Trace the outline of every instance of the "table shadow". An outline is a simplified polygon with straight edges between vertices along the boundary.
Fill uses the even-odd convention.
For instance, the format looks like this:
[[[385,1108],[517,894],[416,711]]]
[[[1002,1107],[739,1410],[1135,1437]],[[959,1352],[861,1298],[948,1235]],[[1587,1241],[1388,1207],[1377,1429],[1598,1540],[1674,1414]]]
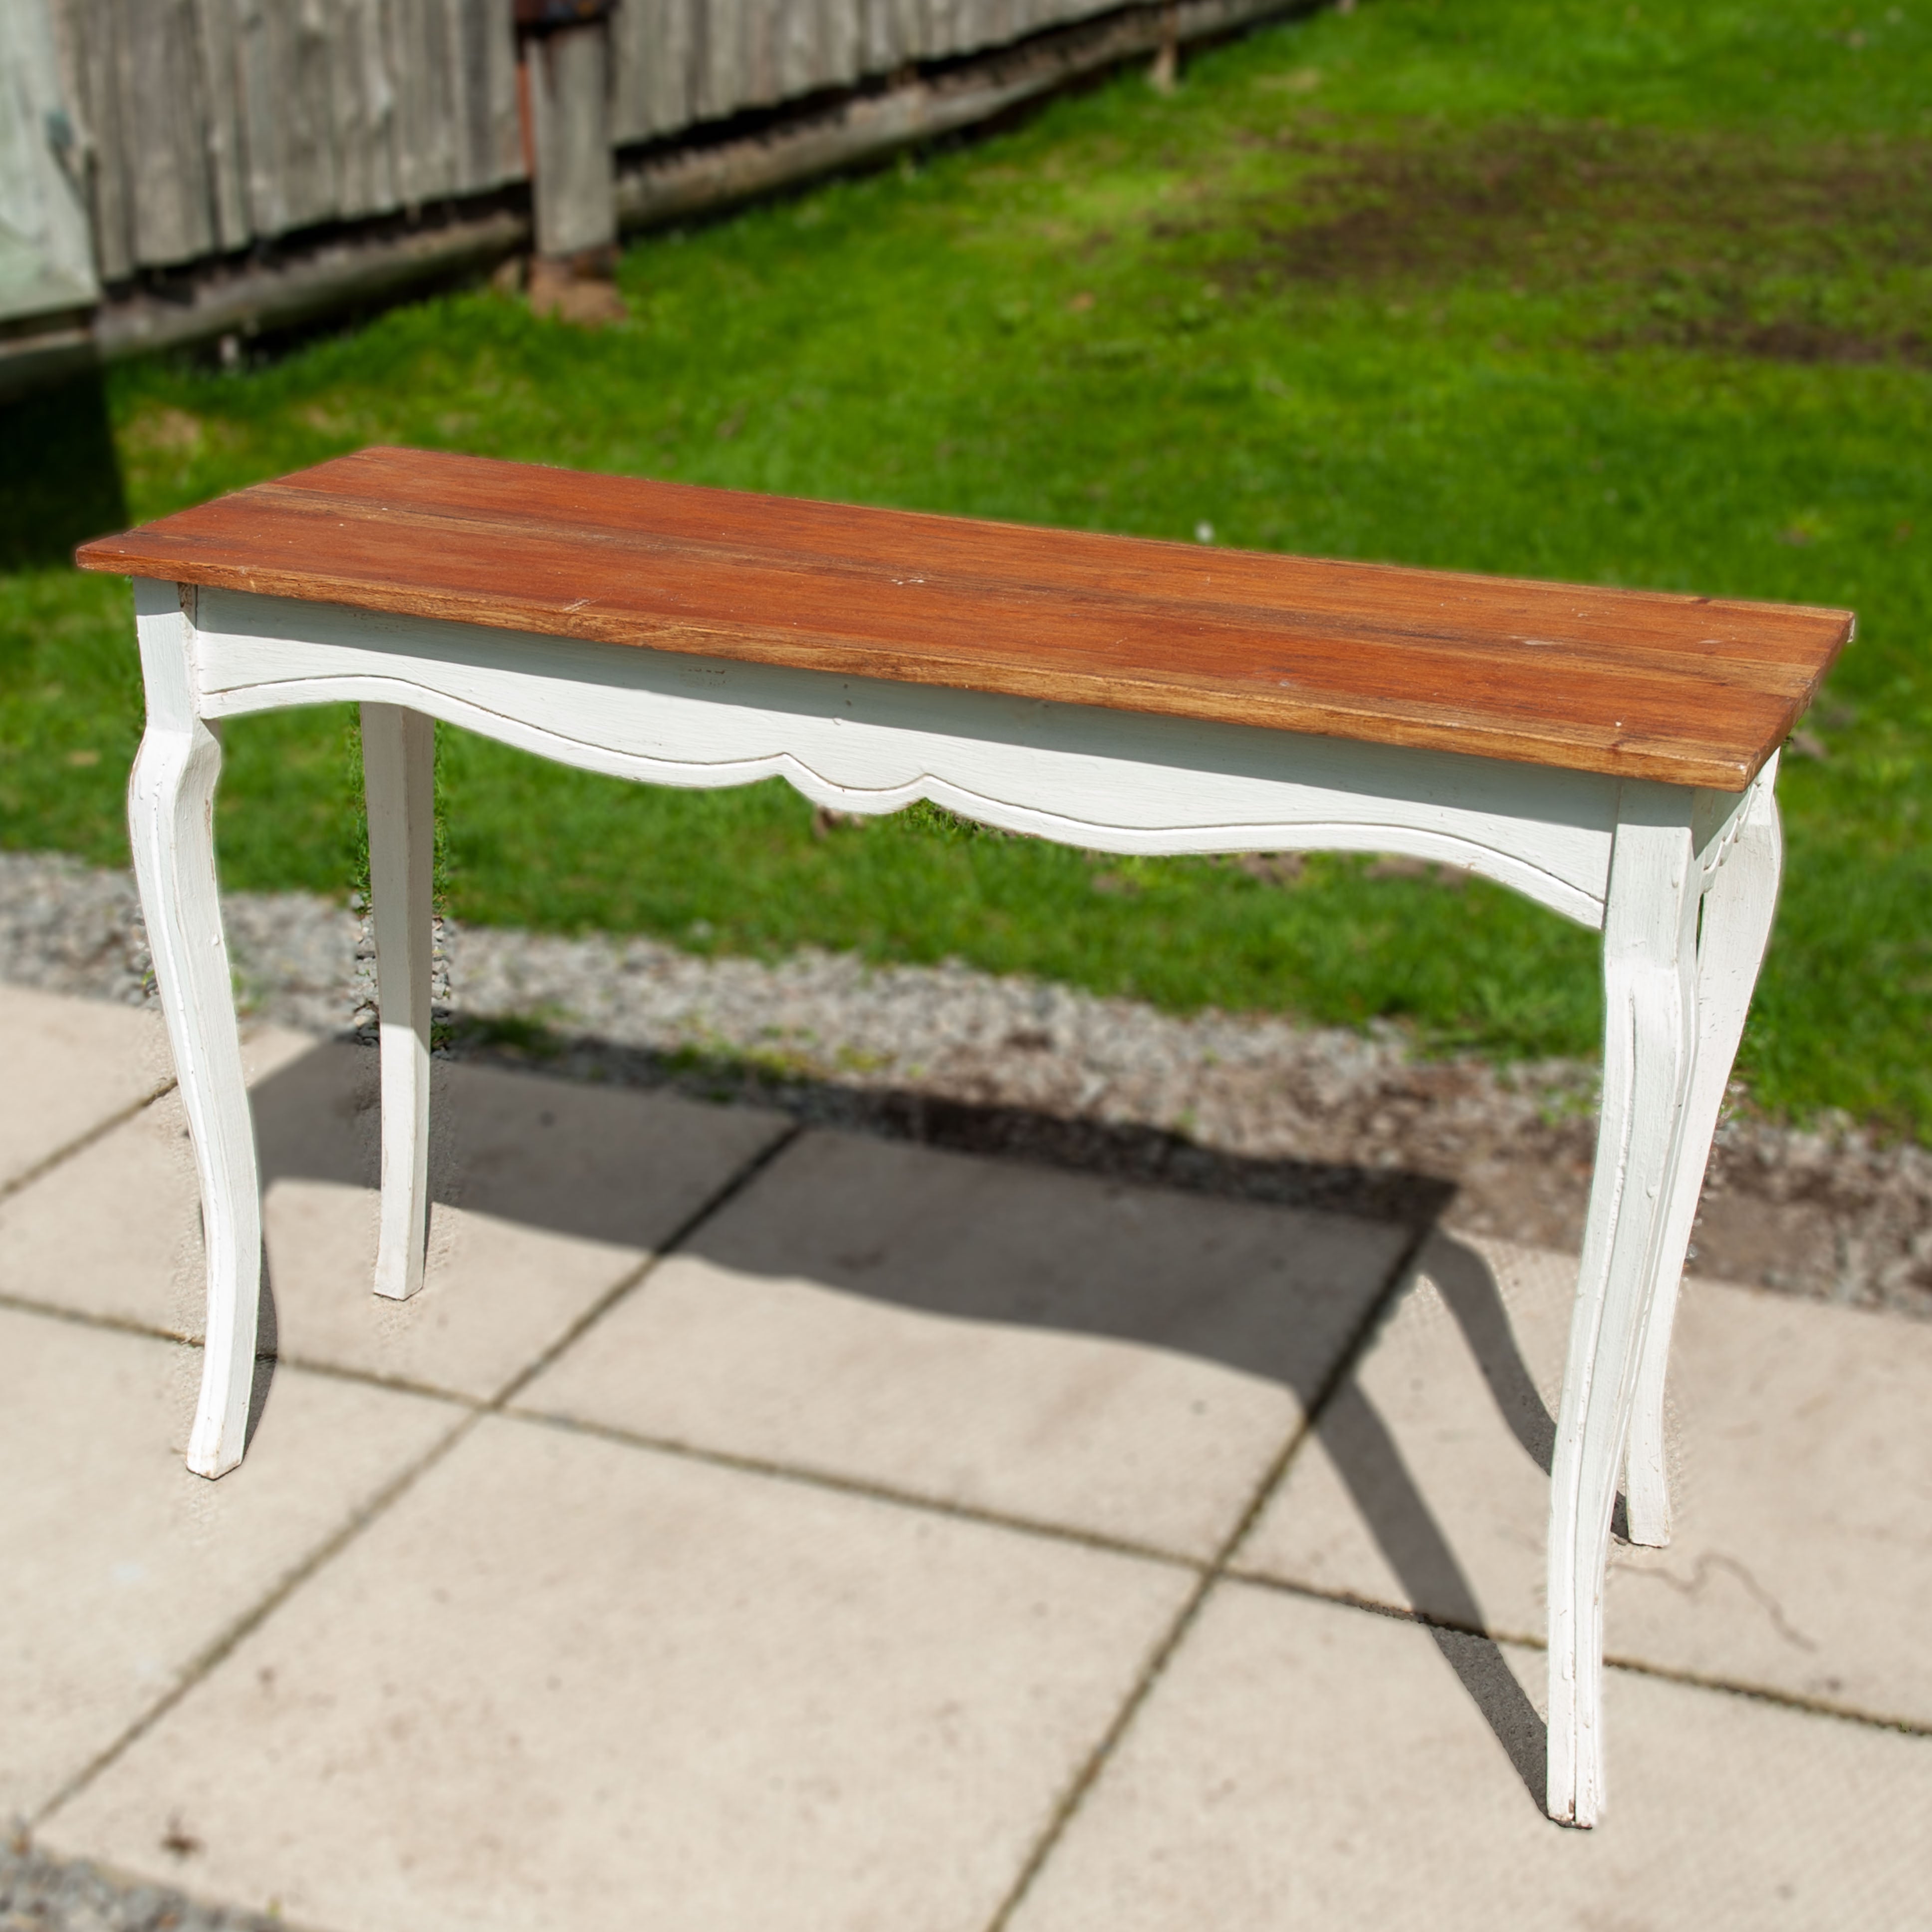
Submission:
[[[812,1246],[806,1265],[788,1268],[787,1232],[748,1245],[728,1215],[696,1226],[682,1249],[737,1270],[792,1274],[910,1311],[1178,1350],[1287,1387],[1301,1405],[1409,1602],[1428,1606],[1430,1634],[1540,1810],[1545,1792],[1545,1727],[1484,1624],[1474,1587],[1406,1466],[1393,1434],[1352,1371],[1360,1350],[1426,1268],[1451,1311],[1494,1400],[1525,1454],[1547,1472],[1555,1424],[1528,1372],[1493,1275],[1480,1256],[1438,1226],[1454,1186],[1428,1174],[1221,1154],[1160,1131],[899,1092],[788,1078],[782,1091],[747,1094],[835,1132],[971,1156],[982,1168],[971,1226],[936,1226],[896,1247],[844,1222],[838,1244]],[[610,1133],[608,1064],[630,1064],[638,1087],[667,1088],[666,1064],[626,1048],[607,1048],[598,1084],[547,1078],[489,1054],[436,1064],[430,1183],[434,1199],[571,1236],[650,1247],[649,1180],[634,1169],[628,1190],[609,1184],[626,1150]],[[1024,1220],[1020,1196],[1048,1170],[1135,1191],[1150,1204],[1200,1196],[1277,1211],[1284,1245],[1358,1226],[1378,1256],[1372,1276],[1344,1283],[1333,1306],[1298,1289],[1302,1322],[1266,1300],[1269,1284],[1240,1274],[1205,1280],[1198,1269],[1140,1271],[1126,1288],[1080,1227],[1046,1234],[1052,1252],[1025,1269],[956,1264],[960,1246],[1004,1238],[986,1231]],[[322,1044],[259,1084],[253,1096],[264,1189],[284,1178],[375,1187],[378,1155],[375,1055],[365,1045]],[[493,1158],[467,1174],[452,1122],[474,1069],[493,1073],[493,1135],[571,1133],[574,1105],[586,1114],[574,1156],[584,1184],[521,1185],[514,1162]],[[251,1427],[269,1399],[276,1340],[274,1294],[265,1268],[260,1366]],[[760,1188],[780,1184],[790,1149],[759,1180]],[[881,1178],[879,1211],[889,1212],[890,1179]]]
[[[43,568],[69,564],[78,543],[127,526],[128,515],[118,458],[113,440],[101,375],[88,373],[0,404],[0,569]]]

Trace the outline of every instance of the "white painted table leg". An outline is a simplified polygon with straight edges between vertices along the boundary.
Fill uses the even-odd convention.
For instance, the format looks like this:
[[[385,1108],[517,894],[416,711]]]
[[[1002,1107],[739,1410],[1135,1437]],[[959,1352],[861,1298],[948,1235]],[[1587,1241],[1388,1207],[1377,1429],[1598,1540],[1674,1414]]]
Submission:
[[[1584,1826],[1596,1822],[1604,1798],[1602,1709],[1603,1588],[1612,1514],[1689,1090],[1695,1035],[1696,922],[1700,884],[1693,849],[1690,792],[1632,782],[1622,788],[1605,920],[1606,1036],[1601,1124],[1554,1454],[1548,1555],[1549,1648],[1548,1808],[1552,1818]]]
[[[1679,1288],[1715,1127],[1772,927],[1781,868],[1781,835],[1774,794],[1776,755],[1757,778],[1743,808],[1743,822],[1704,897],[1697,950],[1696,1056],[1676,1171],[1672,1178],[1639,1376],[1626,1462],[1625,1493],[1630,1537],[1636,1544],[1661,1547],[1670,1540],[1671,1521],[1664,1432],[1664,1402],[1670,1343]]]
[[[212,1478],[234,1467],[243,1456],[252,1390],[262,1261],[258,1172],[216,881],[212,813],[221,758],[219,737],[196,711],[188,626],[176,586],[138,580],[134,586],[147,704],[147,724],[130,784],[129,816],[134,862],[151,952],[199,1174],[207,1266],[206,1337],[201,1391],[186,1460],[191,1471]]]
[[[380,1022],[382,1148],[380,1228],[374,1292],[388,1298],[406,1299],[422,1286],[428,1204],[428,1140],[430,1071],[434,836],[434,722],[428,716],[398,706],[364,702],[361,711]]]

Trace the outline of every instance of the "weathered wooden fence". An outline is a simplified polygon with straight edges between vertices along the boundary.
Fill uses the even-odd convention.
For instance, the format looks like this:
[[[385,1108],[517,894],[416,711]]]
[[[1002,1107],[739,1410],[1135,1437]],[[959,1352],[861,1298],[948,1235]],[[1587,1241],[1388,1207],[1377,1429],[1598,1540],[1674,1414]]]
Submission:
[[[413,209],[519,182],[526,175],[510,0],[42,0],[50,5],[88,178],[98,272],[108,283],[318,226]],[[1014,40],[1047,27],[1109,10],[1119,0],[620,0],[612,20],[612,140],[620,148]]]
[[[119,355],[283,328],[479,270],[543,240],[543,208],[532,222],[529,151],[556,131],[532,63],[520,69],[512,0],[0,0],[0,399]],[[624,227],[680,219],[986,121],[1077,76],[1157,50],[1167,70],[1174,46],[1319,0],[614,0],[599,104],[617,168],[602,191]]]

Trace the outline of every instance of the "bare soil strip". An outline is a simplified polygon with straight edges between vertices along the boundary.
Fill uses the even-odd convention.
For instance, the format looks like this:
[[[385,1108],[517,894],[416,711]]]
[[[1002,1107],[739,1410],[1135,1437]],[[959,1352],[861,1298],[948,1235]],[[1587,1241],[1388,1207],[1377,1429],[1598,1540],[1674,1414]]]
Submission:
[[[1591,345],[1607,350],[1647,344],[1718,350],[1796,362],[1932,362],[1932,341],[1924,332],[1924,272],[1932,262],[1932,143],[1888,139],[1803,144],[1734,133],[1500,122],[1474,132],[1412,128],[1371,146],[1326,137],[1311,116],[1278,139],[1311,163],[1289,206],[1258,202],[1244,208],[1253,242],[1221,271],[1226,291],[1309,284],[1430,296],[1457,284],[1488,281],[1520,296],[1556,295],[1588,316]]]

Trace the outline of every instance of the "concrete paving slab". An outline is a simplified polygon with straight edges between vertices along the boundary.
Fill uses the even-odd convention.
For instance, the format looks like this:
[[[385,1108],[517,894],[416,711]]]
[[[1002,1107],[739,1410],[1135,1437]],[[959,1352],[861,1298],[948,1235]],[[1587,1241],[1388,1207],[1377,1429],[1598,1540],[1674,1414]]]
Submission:
[[[1541,1815],[1541,1655],[1253,1586],[1220,1586],[1164,1672],[1012,1920],[1012,1932],[1275,1932],[1283,1928],[1430,1932],[1817,1932],[1925,1926],[1932,1832],[1932,1741],[1631,1672],[1612,1672],[1607,1688],[1610,1809],[1594,1832],[1562,1829]]]
[[[136,1324],[162,1334],[197,1340],[202,1332],[204,1279],[197,1187],[184,1113],[177,1095],[171,1091],[0,1203],[0,1292],[38,1304]],[[270,1027],[253,1033],[244,1041],[244,1066],[251,1080],[266,1078],[315,1048],[311,1037]],[[72,1001],[89,1015],[116,1011],[98,1002]]]
[[[602,1932],[980,1931],[1192,1585],[1187,1572],[1157,1563],[654,1452],[548,1424],[489,1419],[230,1654],[169,1714],[41,1830],[46,1846],[336,1932]]]
[[[264,1236],[272,1284],[273,1310],[262,1324],[266,1343],[296,1362],[346,1369],[404,1384],[489,1401],[647,1258],[646,1252],[549,1234],[449,1208],[433,1209],[424,1288],[405,1304],[376,1297],[370,1290],[377,1246],[376,1202],[373,1192],[328,1183],[280,1181],[264,1198]]]
[[[818,1132],[794,1144],[633,1296],[577,1342],[519,1399],[527,1408],[1200,1557],[1214,1553],[1386,1284],[1405,1245],[1402,1230],[1343,1217],[1205,1198],[849,1136]]]
[[[1611,1655],[1923,1725],[1932,1723],[1932,1329],[1888,1318],[1694,1279],[1681,1301],[1670,1385],[1676,1535],[1666,1550],[1613,1545],[1606,1619]],[[1548,1456],[1574,1290],[1575,1259],[1498,1243],[1436,1238],[1424,1252],[1424,1273],[1324,1418],[1236,1560],[1236,1568],[1514,1636],[1542,1636]]]
[[[272,1305],[264,1310],[262,1346],[298,1358],[486,1400],[494,1395],[788,1126],[778,1114],[450,1064],[437,1066],[433,1106],[433,1214],[425,1288],[406,1304],[373,1295],[379,1129],[376,1058],[370,1050],[272,1031],[250,1042],[260,1072],[251,1091],[265,1185],[264,1222]],[[197,1338],[202,1331],[202,1258],[196,1186],[181,1108],[169,1096],[0,1205],[0,1288],[20,1297]]]
[[[430,1167],[433,1198],[473,1214],[583,1240],[634,1250],[653,1250],[721,1186],[790,1127],[788,1117],[770,1110],[704,1103],[663,1093],[608,1087],[461,1063],[436,1062],[434,1070]],[[373,1048],[331,1043],[283,1070],[254,1091],[262,1167],[267,1180],[311,1180],[374,1190],[380,1145],[376,1062]]]
[[[370,1292],[376,1250],[379,1097],[374,1053],[340,1045],[320,1049],[262,1084],[256,1101],[265,1174],[265,1228],[281,1346],[297,1357],[484,1398],[493,1396],[790,1126],[779,1114],[455,1064],[436,1068],[432,1100],[434,1208],[424,1288],[405,1304],[386,1301]]]
[[[143,1010],[70,998],[9,983],[0,985],[0,1027],[8,1042],[6,1105],[0,1109],[0,1186],[11,1183],[107,1121],[151,1096],[172,1080],[172,1066],[159,1015]]]
[[[304,1558],[458,1422],[459,1412],[445,1404],[282,1368],[273,1378],[245,1464],[218,1484],[189,1474],[182,1462],[201,1362],[198,1350],[59,1318],[0,1309],[0,1535],[6,1582],[0,1593],[0,1817],[32,1815],[176,1684],[189,1664]]]

